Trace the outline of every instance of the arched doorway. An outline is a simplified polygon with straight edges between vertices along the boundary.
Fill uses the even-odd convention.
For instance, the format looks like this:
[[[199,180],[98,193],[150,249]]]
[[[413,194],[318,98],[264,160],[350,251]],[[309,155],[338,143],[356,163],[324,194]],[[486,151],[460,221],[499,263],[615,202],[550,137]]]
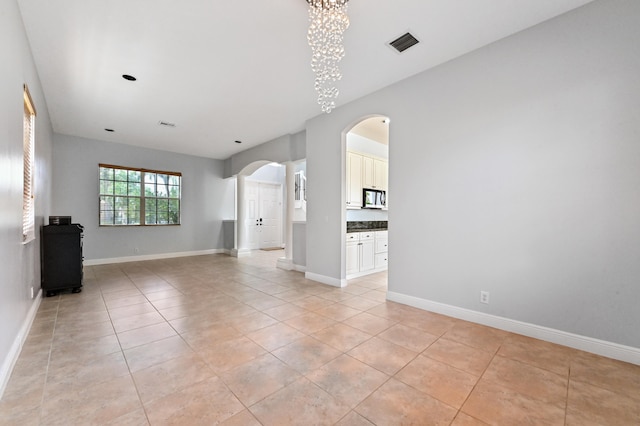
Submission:
[[[364,118],[353,125],[345,134],[345,210],[346,226],[345,230],[344,275],[348,283],[358,280],[374,279],[387,285],[388,247],[388,224],[389,128],[390,118],[382,115],[373,115]]]
[[[285,169],[282,165],[264,160],[253,162],[242,169],[236,177],[236,225],[234,249],[231,254],[238,257],[248,254],[251,250],[271,248],[282,248],[284,243],[283,224],[285,204]]]

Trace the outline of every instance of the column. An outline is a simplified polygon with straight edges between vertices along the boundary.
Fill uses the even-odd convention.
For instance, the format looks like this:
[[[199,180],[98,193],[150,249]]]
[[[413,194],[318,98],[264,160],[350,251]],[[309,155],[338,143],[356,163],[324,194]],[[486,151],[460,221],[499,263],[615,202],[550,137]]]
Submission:
[[[284,223],[285,227],[285,257],[278,259],[277,266],[279,268],[287,270],[291,270],[294,268],[293,263],[293,219],[295,203],[295,166],[293,162],[285,163],[286,168],[285,172],[286,194],[286,204],[285,219]]]
[[[246,234],[247,230],[245,225],[246,219],[245,192],[245,176],[238,174],[236,180],[236,214],[235,237],[234,248],[231,252],[231,256],[238,257],[249,254],[250,250],[246,248]]]

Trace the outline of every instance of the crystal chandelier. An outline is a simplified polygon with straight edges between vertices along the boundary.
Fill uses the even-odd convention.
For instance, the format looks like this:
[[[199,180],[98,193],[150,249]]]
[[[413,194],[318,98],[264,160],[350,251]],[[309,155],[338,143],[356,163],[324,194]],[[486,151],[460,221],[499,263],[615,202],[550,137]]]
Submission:
[[[315,75],[315,89],[318,94],[318,102],[321,106],[322,111],[328,113],[334,108],[339,91],[333,84],[342,77],[337,65],[344,56],[343,34],[349,26],[349,19],[347,15],[347,0],[306,0],[309,5],[309,17],[310,23],[308,33],[308,41],[312,51],[311,67]]]

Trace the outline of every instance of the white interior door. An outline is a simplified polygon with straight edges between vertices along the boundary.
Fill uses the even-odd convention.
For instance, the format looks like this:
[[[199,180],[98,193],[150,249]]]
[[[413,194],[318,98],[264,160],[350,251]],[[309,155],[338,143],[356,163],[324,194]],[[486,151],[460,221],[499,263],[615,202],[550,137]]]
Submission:
[[[247,230],[248,248],[255,249],[277,247],[281,247],[282,243],[282,188],[281,184],[262,183],[251,181],[246,181],[245,190],[245,205],[247,209],[247,213],[245,225]]]
[[[247,248],[252,249],[259,249],[259,232],[260,234],[259,217],[260,212],[259,203],[259,184],[255,182],[245,181],[245,207],[247,211],[245,225],[247,244]]]
[[[282,219],[282,205],[281,201],[282,191],[281,185],[273,184],[260,184],[260,215],[259,219],[260,227],[260,248],[281,247],[282,243],[281,225]]]

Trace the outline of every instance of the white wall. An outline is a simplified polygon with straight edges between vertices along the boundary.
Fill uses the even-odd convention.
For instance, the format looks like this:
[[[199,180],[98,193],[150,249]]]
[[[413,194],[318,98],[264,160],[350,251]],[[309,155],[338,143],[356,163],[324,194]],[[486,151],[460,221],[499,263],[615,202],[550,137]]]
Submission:
[[[259,182],[281,184],[279,185],[284,185],[285,177],[285,167],[278,164],[268,164],[263,166],[257,170],[252,174],[246,178],[246,180]]]
[[[346,221],[388,221],[388,210],[366,209],[348,209],[346,212]]]
[[[0,275],[0,383],[0,396],[27,329],[31,310],[37,307],[38,299],[31,299],[30,290],[33,286],[37,295],[40,285],[40,241],[39,230],[50,209],[51,155],[52,132],[46,104],[32,57],[17,4],[14,0],[0,1],[0,56],[2,63],[0,70],[0,256],[2,260],[2,271]],[[23,134],[23,86],[27,83],[37,111],[35,127],[35,176],[36,240],[24,245],[22,243]]]
[[[284,163],[290,161],[298,161],[304,159],[306,154],[305,145],[306,140],[304,131],[291,135],[285,135],[233,155],[224,161],[224,177],[232,177],[242,172],[247,173],[246,167],[255,163],[265,162],[259,166],[269,162]]]
[[[179,154],[69,136],[56,134],[54,138],[53,211],[55,215],[71,215],[74,222],[85,225],[83,250],[86,261],[114,258],[211,250],[224,248],[222,221],[234,216],[234,185],[232,179],[223,179],[223,161]],[[182,176],[181,226],[135,227],[98,227],[98,163],[180,172]]]
[[[373,155],[371,156],[388,159],[388,144],[383,144],[349,131],[346,136],[347,150],[368,154]]]
[[[639,348],[640,280],[640,117],[640,24],[640,2],[628,0],[598,1],[418,75],[308,121],[307,126],[307,158],[309,194],[307,224],[307,271],[314,276],[339,281],[345,277],[344,260],[344,142],[342,132],[370,113],[391,117],[390,154],[390,188],[394,208],[390,212],[390,241],[389,290],[394,293]],[[479,290],[491,291],[491,305],[479,304]]]

